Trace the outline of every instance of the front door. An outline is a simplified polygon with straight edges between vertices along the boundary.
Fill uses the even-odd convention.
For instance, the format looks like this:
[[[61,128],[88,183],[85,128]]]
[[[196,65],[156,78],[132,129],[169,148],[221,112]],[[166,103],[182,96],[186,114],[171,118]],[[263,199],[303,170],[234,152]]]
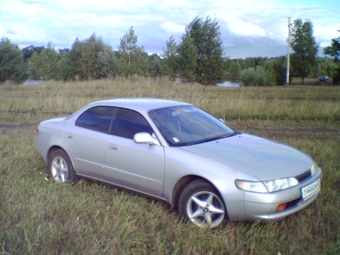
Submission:
[[[107,145],[105,149],[105,173],[109,182],[143,193],[158,197],[163,197],[164,159],[164,150],[162,146],[158,145],[138,144],[134,142],[133,138],[136,133],[143,132],[153,133],[152,129],[146,120],[141,114],[131,110],[122,108],[117,108],[114,115],[111,132],[107,140]]]

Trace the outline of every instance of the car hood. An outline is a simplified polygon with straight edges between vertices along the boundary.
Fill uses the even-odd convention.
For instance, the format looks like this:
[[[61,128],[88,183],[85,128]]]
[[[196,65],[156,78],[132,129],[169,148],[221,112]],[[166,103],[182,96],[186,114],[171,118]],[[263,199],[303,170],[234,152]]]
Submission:
[[[218,140],[180,148],[184,150],[218,162],[225,165],[230,168],[247,173],[261,180],[268,180],[296,176],[310,169],[313,163],[312,159],[307,155],[295,149],[285,145],[262,138],[246,134],[241,134]]]

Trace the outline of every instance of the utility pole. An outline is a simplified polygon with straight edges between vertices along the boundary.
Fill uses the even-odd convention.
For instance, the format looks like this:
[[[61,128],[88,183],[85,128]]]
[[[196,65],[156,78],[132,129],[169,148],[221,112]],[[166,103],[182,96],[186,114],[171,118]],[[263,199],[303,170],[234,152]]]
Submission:
[[[290,73],[289,75],[290,65],[290,43],[291,31],[290,26],[291,28],[291,22],[290,24],[291,17],[288,17],[288,31],[287,48],[287,66],[286,81],[286,85],[290,84],[289,83],[289,77]]]

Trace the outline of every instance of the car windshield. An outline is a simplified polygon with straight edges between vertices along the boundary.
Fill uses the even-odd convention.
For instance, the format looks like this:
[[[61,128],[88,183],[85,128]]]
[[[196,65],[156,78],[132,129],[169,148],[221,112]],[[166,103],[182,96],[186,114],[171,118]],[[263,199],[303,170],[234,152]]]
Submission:
[[[148,113],[170,146],[186,146],[229,137],[236,133],[221,121],[196,107],[189,105],[187,106],[181,106],[171,107],[154,110]]]

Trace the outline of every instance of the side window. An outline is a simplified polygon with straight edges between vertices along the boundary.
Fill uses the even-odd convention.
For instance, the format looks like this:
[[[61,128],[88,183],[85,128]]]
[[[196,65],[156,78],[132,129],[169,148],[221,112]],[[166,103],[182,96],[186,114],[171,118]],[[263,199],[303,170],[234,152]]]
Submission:
[[[80,115],[76,121],[75,125],[81,127],[92,130],[97,131],[104,133],[108,133],[110,128],[111,121],[113,114],[114,108],[110,107],[101,106],[97,106],[89,109]]]
[[[132,139],[136,133],[142,132],[146,132],[150,134],[154,133],[151,127],[144,117],[139,113],[131,110],[122,108],[118,108],[115,113],[112,125],[111,134],[122,137]]]

